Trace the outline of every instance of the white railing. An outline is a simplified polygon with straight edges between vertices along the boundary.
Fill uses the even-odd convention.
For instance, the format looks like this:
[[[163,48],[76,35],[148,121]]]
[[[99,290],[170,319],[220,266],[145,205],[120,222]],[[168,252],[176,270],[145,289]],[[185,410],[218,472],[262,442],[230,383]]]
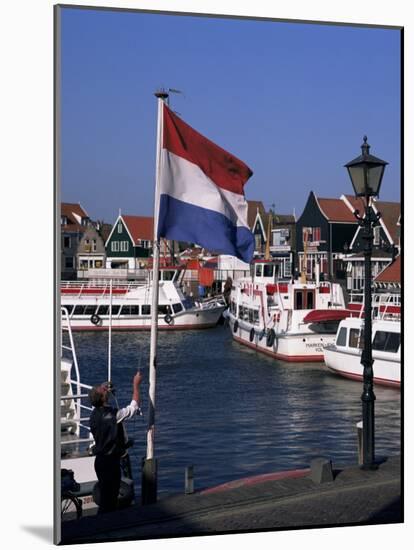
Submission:
[[[67,383],[70,384],[70,393],[64,396],[60,396],[60,401],[72,401],[75,405],[75,416],[71,419],[78,427],[77,432],[80,437],[80,427],[90,432],[90,426],[83,423],[90,417],[82,417],[82,412],[87,411],[89,413],[94,409],[90,405],[86,405],[81,401],[89,397],[89,393],[82,393],[82,390],[90,390],[92,386],[80,382],[80,373],[69,317],[68,311],[65,307],[61,307],[61,358],[65,357],[65,354],[69,352],[71,356],[71,367],[68,376]],[[76,440],[71,440],[70,443],[75,444],[84,441],[78,437]],[[66,333],[69,341],[68,344],[64,344],[63,334]],[[72,390],[74,386],[76,389],[74,394]],[[70,442],[62,442],[62,444],[67,444]],[[74,370],[74,376],[71,375]],[[88,441],[91,442],[89,437]]]

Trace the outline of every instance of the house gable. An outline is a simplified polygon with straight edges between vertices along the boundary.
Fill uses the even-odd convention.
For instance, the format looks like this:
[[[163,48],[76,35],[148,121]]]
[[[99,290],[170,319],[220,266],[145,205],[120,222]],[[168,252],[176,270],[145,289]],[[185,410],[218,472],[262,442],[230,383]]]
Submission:
[[[311,191],[303,211],[296,224],[296,246],[297,252],[303,252],[304,248],[304,228],[310,228],[314,229],[316,234],[319,232],[319,239],[320,244],[317,248],[321,251],[326,251],[329,247],[329,224],[326,215],[321,210],[315,194]]]
[[[107,257],[121,257],[128,258],[135,257],[134,243],[129,231],[121,216],[119,216],[116,221],[108,238],[105,244]]]

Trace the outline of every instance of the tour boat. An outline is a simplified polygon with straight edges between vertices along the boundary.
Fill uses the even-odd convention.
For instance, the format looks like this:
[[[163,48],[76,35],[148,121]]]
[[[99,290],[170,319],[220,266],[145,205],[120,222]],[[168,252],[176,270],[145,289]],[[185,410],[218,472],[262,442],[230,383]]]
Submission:
[[[372,319],[372,346],[374,383],[394,387],[400,387],[401,372],[400,363],[401,329],[400,321],[388,320],[382,317]],[[355,380],[363,380],[363,366],[360,361],[363,347],[363,318],[349,318],[340,322],[334,343],[327,345],[324,350],[325,363],[330,370],[344,377]]]
[[[111,323],[112,330],[150,330],[151,324],[152,283],[103,282],[84,284],[71,282],[61,284],[61,305],[67,309],[73,330],[106,330]],[[203,300],[196,300],[191,296],[183,294],[179,279],[179,270],[162,270],[159,284],[158,329],[197,329],[213,327],[217,324],[227,305],[221,296]]]
[[[279,360],[302,362],[323,361],[323,347],[334,341],[339,322],[351,314],[346,307],[342,288],[338,283],[300,280],[278,281],[278,265],[271,261],[262,260],[252,263],[250,277],[239,279],[232,287],[230,306],[226,316],[229,321],[234,340],[251,348]]]

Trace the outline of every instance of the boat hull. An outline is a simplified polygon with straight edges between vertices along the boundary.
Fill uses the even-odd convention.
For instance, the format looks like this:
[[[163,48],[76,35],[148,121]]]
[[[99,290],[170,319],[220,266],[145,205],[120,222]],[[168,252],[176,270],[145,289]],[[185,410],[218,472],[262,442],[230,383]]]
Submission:
[[[275,330],[275,338],[273,343],[270,347],[266,343],[266,336],[262,337],[259,329],[255,329],[254,339],[250,340],[250,333],[253,327],[251,325],[238,321],[237,331],[234,331],[235,319],[230,317],[230,326],[234,340],[239,343],[275,359],[288,362],[321,362],[325,359],[323,349],[325,345],[333,343],[335,335],[331,334],[315,333],[306,332],[300,333],[279,333]]]
[[[201,329],[210,328],[216,326],[225,308],[223,307],[217,307],[204,310],[183,313],[173,317],[170,323],[166,322],[163,315],[158,318],[158,330],[178,330]],[[149,331],[151,328],[151,317],[130,316],[125,318],[119,317],[113,317],[111,323],[111,329],[119,331]],[[98,324],[94,324],[89,317],[73,315],[70,320],[72,331],[97,331],[108,330],[109,326],[109,316],[101,317]]]
[[[334,346],[325,349],[324,352],[326,365],[330,371],[348,379],[359,381],[363,381],[363,367],[361,363],[361,356],[358,352],[354,353],[348,351],[339,350]],[[373,380],[375,384],[396,388],[400,388],[400,361],[395,360],[379,356],[373,353],[373,373],[374,375]]]

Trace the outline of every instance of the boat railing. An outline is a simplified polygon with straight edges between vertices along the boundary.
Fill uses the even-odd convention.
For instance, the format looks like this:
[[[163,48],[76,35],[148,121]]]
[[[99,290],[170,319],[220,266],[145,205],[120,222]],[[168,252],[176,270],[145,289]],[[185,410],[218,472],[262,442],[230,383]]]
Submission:
[[[61,403],[68,402],[74,404],[73,416],[68,420],[76,425],[75,433],[78,437],[72,437],[67,440],[62,440],[62,445],[66,445],[70,444],[78,446],[78,444],[87,441],[91,444],[91,440],[89,421],[89,415],[93,408],[92,406],[85,404],[85,399],[89,399],[89,390],[93,387],[80,382],[80,373],[69,316],[67,308],[61,307],[61,357],[63,358],[70,354],[71,365],[65,383],[69,385],[70,390],[67,395],[60,395]],[[87,434],[87,439],[81,438],[81,429],[86,430]],[[66,333],[66,338],[63,337]]]

